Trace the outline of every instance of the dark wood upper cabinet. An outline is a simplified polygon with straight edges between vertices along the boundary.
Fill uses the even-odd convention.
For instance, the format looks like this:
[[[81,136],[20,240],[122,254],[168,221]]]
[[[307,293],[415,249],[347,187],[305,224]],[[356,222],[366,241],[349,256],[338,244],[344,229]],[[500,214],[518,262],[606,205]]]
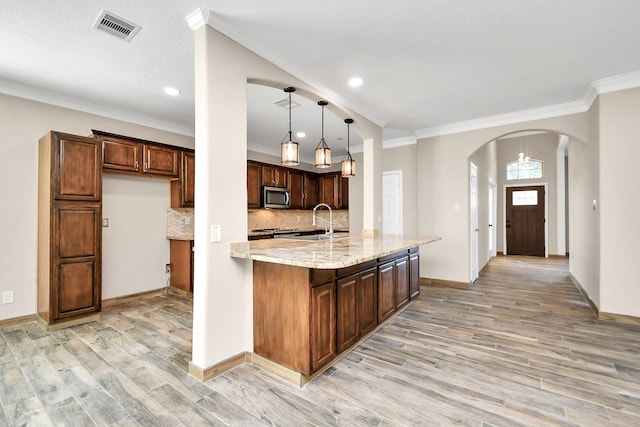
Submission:
[[[293,209],[303,209],[305,206],[305,191],[304,187],[305,175],[303,172],[295,171],[290,171],[289,176],[290,206]]]
[[[341,201],[341,209],[348,209],[349,207],[349,178],[343,177],[341,177],[340,199]]]
[[[48,156],[47,160],[52,167],[46,172],[41,173],[49,173],[53,191],[52,197],[57,200],[94,201],[101,201],[101,174],[100,163],[101,159],[99,146],[93,139],[72,135],[52,132],[49,136]]]
[[[140,168],[141,147],[139,143],[115,138],[107,138],[102,140],[102,168],[117,171],[139,172]]]
[[[332,209],[348,209],[348,178],[342,178],[340,172],[331,172],[322,174],[248,160],[247,165],[247,204],[249,209],[261,208],[261,191],[263,186],[270,186],[286,188],[290,191],[292,209],[312,209],[319,203],[327,203]]]
[[[192,151],[165,144],[101,131],[93,130],[93,135],[102,143],[102,166],[105,172],[138,175],[146,175],[154,177],[175,178],[180,178],[182,151]]]
[[[262,172],[262,186],[270,186],[284,188],[288,188],[288,181],[289,173],[288,169],[287,169],[274,165],[263,164],[261,168]]]
[[[317,205],[319,200],[318,195],[318,185],[319,179],[317,174],[309,173],[304,174],[304,208],[311,209]]]
[[[143,144],[143,173],[148,174],[159,175],[178,178],[179,174],[179,156],[180,152],[179,149],[148,144]]]
[[[325,203],[335,209],[341,209],[340,192],[339,194],[340,186],[340,173],[327,173],[319,176],[319,191],[320,203]]]
[[[181,207],[194,207],[195,193],[195,153],[190,151],[184,151],[180,154],[182,158],[180,175],[181,189]]]
[[[260,192],[261,188],[261,167],[259,164],[248,162],[247,165],[247,195],[248,207],[249,209],[256,208],[260,208],[261,204],[261,196]]]

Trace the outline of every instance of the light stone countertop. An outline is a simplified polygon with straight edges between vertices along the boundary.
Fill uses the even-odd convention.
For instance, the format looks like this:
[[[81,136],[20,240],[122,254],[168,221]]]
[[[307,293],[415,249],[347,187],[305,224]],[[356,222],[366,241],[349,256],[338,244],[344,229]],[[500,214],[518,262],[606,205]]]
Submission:
[[[310,268],[323,269],[330,269],[341,268],[355,265],[417,246],[440,240],[440,237],[433,236],[421,237],[399,236],[381,236],[373,238],[350,234],[345,237],[338,237],[333,239],[312,241],[282,238],[233,243],[230,244],[230,257]]]

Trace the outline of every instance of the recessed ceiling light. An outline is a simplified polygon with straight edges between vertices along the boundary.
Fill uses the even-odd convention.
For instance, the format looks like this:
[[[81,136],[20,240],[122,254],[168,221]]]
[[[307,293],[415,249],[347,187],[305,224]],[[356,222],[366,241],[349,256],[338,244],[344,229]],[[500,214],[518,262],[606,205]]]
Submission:
[[[181,93],[180,90],[177,89],[173,87],[164,87],[164,92],[168,95],[172,96],[176,96],[180,94]]]
[[[304,132],[297,132],[296,135],[298,138],[302,138],[306,137],[306,133]]]
[[[355,76],[357,77],[352,77],[348,82],[349,85],[353,87],[358,87],[362,85],[363,83],[363,79],[360,77]]]

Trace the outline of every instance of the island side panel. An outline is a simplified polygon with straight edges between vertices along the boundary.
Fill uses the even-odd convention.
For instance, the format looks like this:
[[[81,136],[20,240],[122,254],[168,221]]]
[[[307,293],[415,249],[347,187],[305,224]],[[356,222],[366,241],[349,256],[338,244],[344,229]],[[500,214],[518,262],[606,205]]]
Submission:
[[[311,372],[310,361],[310,333],[309,324],[310,314],[309,310],[310,304],[310,270],[306,268],[257,261],[253,262],[254,297],[254,352],[270,360],[295,371],[307,374]]]

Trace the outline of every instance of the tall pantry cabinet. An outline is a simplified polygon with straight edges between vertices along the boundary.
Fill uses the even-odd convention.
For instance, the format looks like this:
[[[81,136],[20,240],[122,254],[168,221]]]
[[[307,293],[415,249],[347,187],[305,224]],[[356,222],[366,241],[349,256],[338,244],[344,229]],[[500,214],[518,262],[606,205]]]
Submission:
[[[97,319],[101,310],[101,281],[102,199],[101,143],[97,139],[54,132],[50,132],[39,140],[38,218],[38,314],[50,329]]]

